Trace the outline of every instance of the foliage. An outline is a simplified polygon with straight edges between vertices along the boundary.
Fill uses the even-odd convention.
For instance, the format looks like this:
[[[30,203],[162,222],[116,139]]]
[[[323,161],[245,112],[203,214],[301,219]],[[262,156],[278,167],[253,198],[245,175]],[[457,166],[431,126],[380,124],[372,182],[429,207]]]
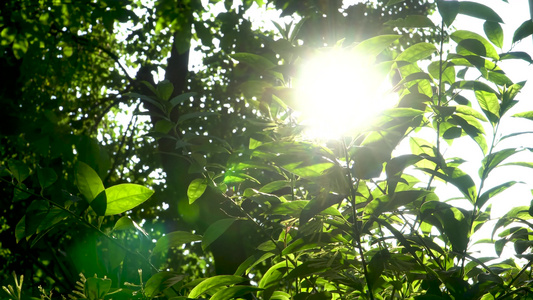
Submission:
[[[272,1],[288,15],[297,12],[306,18],[285,28],[276,25],[282,37],[274,40],[273,33],[253,30],[243,13],[258,1],[245,1],[240,7],[226,4],[226,11],[213,18],[199,1],[158,1],[152,6],[137,2],[86,2],[89,8],[15,1],[2,4],[2,64],[19,75],[1,86],[2,100],[12,109],[1,112],[12,128],[2,126],[0,181],[3,195],[2,244],[7,232],[14,245],[2,246],[3,268],[17,266],[14,284],[3,284],[7,296],[21,300],[40,293],[42,299],[52,299],[52,289],[75,299],[196,299],[200,298],[223,299],[526,299],[531,296],[531,237],[533,210],[530,206],[513,207],[495,222],[491,222],[491,202],[520,182],[494,176],[494,170],[506,164],[531,168],[530,161],[507,162],[514,154],[532,149],[510,147],[510,139],[532,133],[522,130],[501,137],[500,128],[507,120],[525,82],[514,83],[499,66],[506,59],[519,59],[531,63],[531,56],[522,52],[500,52],[504,45],[500,16],[486,5],[465,1],[435,1],[443,23],[438,27],[425,16],[429,8],[383,22],[388,29],[362,41],[327,42],[333,48],[362,56],[390,77],[399,102],[357,132],[327,143],[308,139],[298,119],[291,76],[325,38],[312,39],[304,25],[323,13],[320,2]],[[468,172],[463,158],[445,155],[466,140],[480,149],[479,172]],[[208,53],[203,70],[185,77],[191,40],[201,40],[200,50]],[[451,27],[458,13],[484,21],[485,36]],[[391,32],[413,33],[412,29],[426,28],[438,35],[424,41]],[[480,257],[473,249],[479,242],[493,246],[498,257]],[[513,44],[533,34],[529,19],[514,33]],[[117,125],[122,103],[134,112],[127,126]],[[155,82],[151,75],[169,54],[165,79]],[[117,38],[116,22],[132,25],[124,42]],[[389,7],[407,7],[412,1],[388,1]],[[510,116],[532,120],[533,112],[518,112]],[[493,237],[479,240],[477,234],[489,227]],[[153,174],[162,167],[165,181],[160,184]],[[516,254],[503,259],[504,248],[511,245]],[[140,67],[135,79],[129,76],[128,68]],[[457,198],[440,191],[455,188]],[[118,48],[125,56],[120,58],[111,50]],[[133,8],[146,11],[144,16],[133,13]]]

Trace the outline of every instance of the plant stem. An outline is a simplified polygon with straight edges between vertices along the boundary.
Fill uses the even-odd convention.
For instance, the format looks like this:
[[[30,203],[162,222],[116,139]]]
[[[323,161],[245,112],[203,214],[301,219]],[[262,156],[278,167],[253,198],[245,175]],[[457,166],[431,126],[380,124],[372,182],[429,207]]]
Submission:
[[[364,251],[362,247],[361,242],[360,232],[357,223],[357,218],[356,203],[355,199],[356,195],[356,191],[360,183],[360,179],[356,179],[355,186],[354,189],[354,184],[350,170],[350,160],[346,143],[344,138],[342,138],[342,144],[344,152],[346,163],[346,173],[347,179],[350,189],[350,199],[352,211],[353,223],[352,227],[356,238],[356,247],[358,251],[361,258],[362,267],[365,280],[367,284],[369,296],[371,300],[375,300],[374,299],[372,284],[369,279],[370,278],[368,272],[367,268],[367,264],[364,255]]]

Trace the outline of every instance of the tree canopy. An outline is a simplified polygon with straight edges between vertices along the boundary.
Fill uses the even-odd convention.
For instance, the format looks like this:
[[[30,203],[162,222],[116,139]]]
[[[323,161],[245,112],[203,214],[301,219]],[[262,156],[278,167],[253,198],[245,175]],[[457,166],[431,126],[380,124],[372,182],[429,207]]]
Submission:
[[[245,0],[241,1],[156,0],[152,1],[12,1],[0,3],[0,64],[5,75],[0,85],[0,152],[1,228],[0,253],[2,296],[17,299],[49,299],[58,294],[75,299],[236,299],[525,299],[531,296],[531,239],[533,211],[529,206],[510,207],[504,216],[494,221],[490,205],[520,185],[518,178],[495,178],[493,170],[504,165],[532,168],[531,161],[505,161],[516,153],[532,151],[510,142],[532,134],[526,129],[502,137],[498,128],[510,117],[533,120],[533,112],[512,111],[524,82],[513,82],[501,66],[509,58],[532,64],[529,53],[512,51],[512,46],[533,33],[530,19],[514,30],[513,45],[504,45],[502,18],[488,5],[467,1],[369,1],[348,5],[340,1]],[[378,71],[398,100],[373,119],[335,139],[323,140],[310,137],[299,110],[306,102],[297,91],[299,73],[307,61],[326,52],[358,57],[364,66]],[[447,156],[447,148],[465,147],[463,141],[479,150],[478,172],[468,172],[463,158]],[[484,35],[454,26],[456,15],[469,15],[483,24]],[[251,21],[250,13],[275,11],[293,21],[276,21],[269,26]],[[474,247],[484,243],[495,250],[496,257],[481,256]],[[489,239],[476,238],[481,229],[493,232]],[[331,104],[325,85],[324,107]],[[505,249],[513,249],[513,255],[501,256]],[[353,111],[353,119],[367,112]],[[350,101],[363,101],[354,93]]]

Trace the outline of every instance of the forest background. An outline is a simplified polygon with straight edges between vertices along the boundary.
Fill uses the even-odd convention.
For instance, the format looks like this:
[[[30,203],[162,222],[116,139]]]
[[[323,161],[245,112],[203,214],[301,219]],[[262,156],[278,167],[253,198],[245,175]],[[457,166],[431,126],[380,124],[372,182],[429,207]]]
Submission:
[[[527,141],[532,133],[524,126],[504,127],[515,118],[530,123],[533,113],[517,105],[524,82],[506,71],[504,62],[512,60],[528,66],[532,61],[530,54],[514,47],[533,33],[533,21],[524,18],[516,28],[504,28],[504,21],[491,5],[467,1],[438,1],[396,0],[346,4],[341,1],[155,1],[68,1],[5,1],[0,4],[0,67],[5,75],[0,86],[1,189],[0,246],[2,297],[13,299],[50,299],[59,295],[75,299],[235,299],[526,299],[531,296],[533,208],[515,189],[531,188],[524,179],[498,175],[499,166],[532,168]],[[300,111],[310,103],[298,93],[301,71],[307,62],[328,53],[341,57],[359,58],[351,73],[363,77],[375,72],[387,81],[396,102],[359,126],[329,140],[310,137],[308,125],[321,120],[305,120]],[[318,110],[350,113],[347,120],[363,118],[375,99],[361,97],[357,80],[353,80],[352,94],[339,96],[327,80],[341,72],[319,73],[324,83]],[[287,22],[265,27],[250,19],[250,10],[279,10]],[[481,23],[482,33],[454,25],[455,19],[466,15]],[[193,66],[190,62],[191,51],[202,54],[202,64]],[[493,248],[495,254],[477,251],[477,245]],[[495,213],[490,210],[495,203],[509,203]],[[462,153],[475,151],[479,156],[465,160]],[[336,98],[351,99],[335,109]],[[489,237],[477,237],[480,231],[490,232]]]

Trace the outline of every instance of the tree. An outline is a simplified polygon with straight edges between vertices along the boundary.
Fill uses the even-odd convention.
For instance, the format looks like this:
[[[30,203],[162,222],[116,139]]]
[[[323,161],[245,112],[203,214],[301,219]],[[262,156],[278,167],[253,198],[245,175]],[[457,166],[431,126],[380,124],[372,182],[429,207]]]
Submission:
[[[74,290],[76,272],[83,272],[77,292],[92,298],[152,298],[164,293],[167,297],[194,298],[211,294],[214,299],[256,296],[262,298],[407,298],[464,299],[520,298],[530,294],[526,272],[531,264],[520,265],[510,259],[499,263],[470,254],[471,236],[490,219],[490,198],[517,184],[510,180],[486,189],[486,180],[491,172],[518,149],[498,148],[500,142],[524,132],[498,139],[498,126],[512,107],[523,83],[512,83],[497,63],[504,59],[532,60],[526,53],[497,53],[494,46],[502,48],[500,17],[485,5],[463,2],[436,1],[444,23],[438,27],[425,17],[428,7],[422,2],[422,10],[390,22],[379,35],[338,51],[354,51],[378,63],[397,78],[398,106],[384,113],[370,129],[326,145],[301,139],[302,128],[294,118],[288,77],[317,41],[337,42],[329,31],[315,39],[309,34],[317,23],[340,17],[335,13],[317,21],[324,11],[336,12],[323,2],[311,3],[273,1],[288,14],[295,11],[308,18],[292,27],[278,28],[284,39],[273,40],[271,33],[255,32],[243,13],[253,4],[249,0],[239,7],[226,5],[227,11],[211,19],[201,15],[208,12],[198,1],[158,1],[154,6],[122,2],[56,6],[40,2],[6,2],[2,10],[2,64],[14,75],[2,87],[2,98],[12,109],[1,111],[8,126],[2,126],[2,190],[6,197],[2,220],[8,227],[2,235],[16,238],[18,243],[5,247],[2,256],[28,278],[64,290]],[[493,244],[500,255],[505,244],[512,243],[519,258],[529,259],[529,207],[513,208],[493,229],[507,228]],[[444,157],[442,143],[470,137],[484,153],[479,175],[464,173],[461,159]],[[467,31],[450,29],[457,12],[484,20],[487,39]],[[206,67],[193,74],[188,74],[188,54],[191,38],[199,38],[207,54]],[[433,189],[436,178],[456,187],[467,206],[458,208],[446,202]],[[395,28],[426,28],[439,34],[425,43],[391,34]],[[135,112],[126,126],[116,126],[125,103]],[[407,137],[413,146],[410,154],[396,155],[392,150]],[[151,75],[169,54],[164,80],[156,83]],[[131,26],[123,43],[116,37],[115,20]],[[516,31],[514,43],[532,33],[528,21]],[[433,142],[415,136],[419,127],[433,130]],[[464,90],[473,90],[480,109],[462,94]],[[162,167],[166,181],[162,185],[152,174]],[[445,57],[449,36],[457,46]],[[425,69],[418,62],[430,57],[435,61]],[[148,115],[150,127],[138,121],[138,115]],[[474,81],[464,76],[467,71],[479,75]],[[420,2],[391,1],[397,5],[412,5]],[[135,8],[146,10],[142,17],[132,12]],[[135,79],[127,70],[139,66]],[[530,111],[514,116],[530,118]],[[413,168],[426,175],[412,175]],[[208,252],[213,251],[216,270]],[[220,50],[212,44],[216,37]]]

